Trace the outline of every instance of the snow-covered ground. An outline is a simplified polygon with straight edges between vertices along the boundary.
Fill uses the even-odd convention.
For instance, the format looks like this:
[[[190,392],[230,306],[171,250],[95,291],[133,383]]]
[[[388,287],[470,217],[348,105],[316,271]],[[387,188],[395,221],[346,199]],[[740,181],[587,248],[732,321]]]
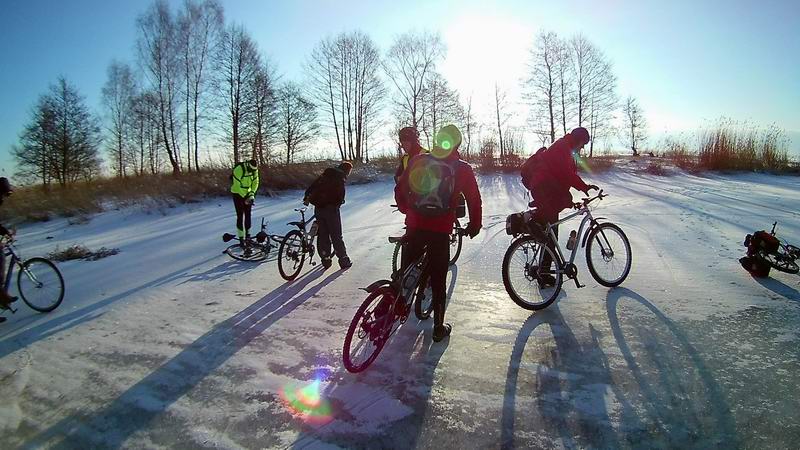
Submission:
[[[485,230],[465,247],[457,266],[452,269],[448,321],[454,325],[450,341],[431,343],[431,323],[410,319],[365,374],[351,375],[341,365],[341,346],[349,322],[366,293],[357,289],[389,274],[392,249],[385,237],[400,232],[402,217],[391,212],[391,181],[349,187],[344,210],[345,239],[355,266],[346,272],[309,267],[294,283],[283,283],[273,258],[262,264],[238,263],[223,255],[222,233],[233,229],[233,209],[228,198],[153,212],[136,209],[105,212],[78,226],[60,220],[19,229],[19,246],[26,256],[40,255],[75,243],[120,248],[120,254],[97,261],[75,261],[59,264],[67,283],[66,300],[51,314],[37,314],[23,305],[0,329],[0,448],[30,447],[247,448],[423,447],[428,448],[616,448],[795,448],[800,440],[800,345],[800,276],[772,272],[771,279],[754,280],[738,265],[744,234],[777,222],[780,236],[800,242],[800,179],[762,175],[654,177],[617,171],[587,178],[611,194],[594,212],[622,226],[633,244],[633,268],[622,288],[604,289],[589,276],[582,256],[578,261],[583,290],[568,282],[558,302],[535,315],[516,306],[502,288],[500,265],[510,239],[504,232],[505,215],[524,209],[527,199],[515,176],[480,176]],[[295,191],[273,198],[258,198],[253,221],[268,218],[271,233],[285,233],[301,194]],[[312,398],[297,402],[299,392]]]

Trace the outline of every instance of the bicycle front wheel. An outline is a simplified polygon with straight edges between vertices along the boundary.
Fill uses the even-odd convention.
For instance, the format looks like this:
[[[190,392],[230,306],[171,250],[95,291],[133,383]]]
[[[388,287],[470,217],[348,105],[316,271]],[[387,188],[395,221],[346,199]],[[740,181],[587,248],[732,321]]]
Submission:
[[[615,287],[621,284],[627,277],[631,269],[632,257],[631,247],[628,239],[619,226],[609,223],[603,223],[592,230],[589,235],[586,250],[586,254],[588,269],[595,280],[602,285],[608,287]]]
[[[355,373],[363,371],[374,361],[388,340],[394,323],[393,307],[395,302],[395,291],[389,286],[384,286],[370,293],[358,309],[349,326],[343,347],[343,363],[348,372]]]
[[[295,279],[301,270],[305,260],[305,253],[303,249],[303,238],[302,233],[298,230],[292,230],[286,234],[279,248],[278,263],[280,275],[286,280],[290,281]]]
[[[460,225],[457,220],[449,236],[450,244],[450,256],[449,265],[451,266],[455,264],[460,255],[462,247],[463,241],[463,234],[462,236]]]
[[[241,243],[230,245],[225,251],[225,253],[232,258],[240,261],[251,262],[257,262],[264,261],[268,256],[270,248],[269,244],[250,243],[249,248],[245,248]]]
[[[522,308],[529,310],[540,310],[550,305],[557,297],[561,289],[563,278],[563,271],[559,267],[559,261],[552,250],[532,236],[523,236],[511,243],[504,257],[502,267],[502,274],[503,282],[507,292],[513,301]]]
[[[17,277],[18,289],[23,301],[34,310],[41,312],[49,312],[58,307],[63,300],[65,290],[63,278],[58,268],[49,260],[38,256],[27,260],[20,265],[20,270]]]

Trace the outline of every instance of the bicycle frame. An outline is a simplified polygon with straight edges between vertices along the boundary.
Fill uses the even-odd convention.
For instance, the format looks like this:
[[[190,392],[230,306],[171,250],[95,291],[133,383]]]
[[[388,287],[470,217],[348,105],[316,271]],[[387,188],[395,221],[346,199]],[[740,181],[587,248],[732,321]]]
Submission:
[[[553,249],[560,265],[566,267],[574,267],[574,263],[579,246],[577,244],[579,237],[581,241],[580,248],[584,248],[590,231],[598,225],[598,219],[602,219],[602,217],[595,218],[592,215],[587,202],[576,211],[552,224],[547,223],[547,235],[553,245]],[[555,227],[580,215],[584,215],[577,232],[575,242],[577,243],[573,247],[570,254],[569,262],[567,263],[557,238],[554,231]],[[565,270],[565,274],[568,278],[573,280],[578,288],[584,287],[579,282],[577,278],[577,271],[573,271]]]
[[[19,257],[10,243],[5,243],[4,248],[5,256],[10,256],[8,263],[8,268],[3,281],[3,288],[5,292],[7,292],[11,284],[13,273],[14,266],[18,264],[20,260]]]

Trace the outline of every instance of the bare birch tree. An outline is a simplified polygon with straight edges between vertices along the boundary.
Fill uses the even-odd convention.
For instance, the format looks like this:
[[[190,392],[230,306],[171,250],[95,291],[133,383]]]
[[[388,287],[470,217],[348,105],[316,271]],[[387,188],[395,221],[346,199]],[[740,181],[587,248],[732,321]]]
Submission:
[[[280,136],[286,150],[286,163],[290,165],[295,159],[296,154],[303,150],[306,145],[314,139],[318,128],[316,121],[317,112],[313,103],[304,94],[298,85],[293,82],[288,82],[278,91],[277,102]]]
[[[425,136],[428,148],[432,145],[432,139],[438,130],[443,126],[451,123],[458,124],[463,116],[457,92],[449,87],[447,81],[442,75],[437,72],[433,72],[423,92],[422,105],[423,103],[422,113],[423,111],[420,133]]]
[[[383,62],[384,70],[394,86],[395,103],[399,110],[403,123],[413,126],[418,127],[422,119],[422,114],[424,91],[431,76],[438,62],[445,54],[445,47],[439,35],[423,32],[409,32],[396,37]]]
[[[137,88],[134,76],[130,67],[126,64],[114,61],[109,66],[107,72],[107,80],[102,90],[102,101],[106,111],[108,121],[106,127],[109,134],[109,155],[113,165],[113,169],[118,177],[126,177],[129,166],[134,165],[136,161],[131,161],[130,134],[133,123],[133,114],[132,110],[134,99],[137,94]]]
[[[203,104],[210,82],[210,69],[212,57],[217,48],[221,43],[224,20],[223,8],[217,0],[185,0],[183,9],[178,19],[178,27],[180,31],[181,65],[184,72],[185,90],[185,114],[187,157],[187,170],[191,170],[191,162],[193,158],[195,170],[199,170],[199,145],[202,114],[205,108]]]
[[[156,0],[145,12],[137,18],[138,37],[137,45],[140,64],[145,72],[151,88],[157,95],[159,112],[159,122],[163,143],[174,174],[180,173],[181,169],[180,157],[177,144],[177,134],[176,105],[180,81],[180,71],[178,56],[175,22],[166,0]]]
[[[549,125],[548,130],[551,143],[555,141],[555,136],[557,101],[559,90],[558,73],[559,55],[559,38],[554,32],[542,32],[537,37],[533,47],[530,51],[527,67],[527,77],[524,82],[525,95],[533,108],[534,122],[538,124],[540,116],[544,116],[546,121]]]
[[[254,41],[250,35],[242,26],[232,25],[226,28],[219,55],[219,74],[221,78],[220,87],[224,101],[226,133],[232,143],[233,161],[238,163],[241,159],[241,150],[243,126],[251,119],[254,104],[250,89],[261,65],[260,57]]]
[[[306,65],[306,71],[310,80],[310,94],[325,116],[335,138],[341,159],[363,160],[367,134],[365,130],[368,123],[374,121],[381,101],[385,93],[385,88],[379,76],[380,53],[373,40],[360,31],[354,31],[321,40],[314,49]]]
[[[623,142],[631,149],[633,156],[638,156],[640,148],[646,139],[646,122],[643,111],[634,97],[629,96],[626,100],[623,106],[623,112],[625,128],[625,132],[623,138]]]

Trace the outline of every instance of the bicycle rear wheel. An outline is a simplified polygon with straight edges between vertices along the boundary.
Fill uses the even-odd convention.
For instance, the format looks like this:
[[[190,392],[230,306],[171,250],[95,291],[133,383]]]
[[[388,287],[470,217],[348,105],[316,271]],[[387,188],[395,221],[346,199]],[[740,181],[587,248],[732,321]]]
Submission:
[[[502,270],[503,282],[507,292],[513,301],[522,308],[529,310],[540,310],[550,305],[557,297],[560,292],[563,280],[563,271],[559,267],[558,259],[552,250],[532,236],[523,236],[511,243],[503,259]],[[549,268],[544,268],[545,256],[549,256],[551,263]],[[552,285],[547,281],[553,281]],[[553,280],[548,280],[551,276]]]
[[[610,287],[615,287],[621,284],[627,277],[631,269],[632,255],[630,244],[627,237],[619,227],[611,223],[602,223],[590,232],[586,249],[586,256],[588,268],[594,279],[603,286]]]
[[[761,252],[761,256],[775,269],[782,272],[793,274],[800,272],[800,268],[795,261],[791,253],[787,249],[786,247],[781,244],[776,253],[771,253]]]
[[[343,362],[346,369],[352,373],[357,373],[366,369],[376,358],[388,340],[394,323],[393,307],[395,302],[395,291],[389,286],[384,286],[370,293],[358,309],[349,326],[343,345]]]
[[[303,240],[302,233],[298,230],[292,230],[286,234],[279,248],[278,263],[280,275],[286,280],[290,281],[295,279],[301,270],[305,260],[305,253],[303,250]]]
[[[24,302],[33,309],[40,312],[49,312],[58,307],[63,300],[65,290],[63,277],[58,269],[50,260],[39,257],[35,257],[27,260],[20,265],[20,270],[17,276],[18,290]]]

